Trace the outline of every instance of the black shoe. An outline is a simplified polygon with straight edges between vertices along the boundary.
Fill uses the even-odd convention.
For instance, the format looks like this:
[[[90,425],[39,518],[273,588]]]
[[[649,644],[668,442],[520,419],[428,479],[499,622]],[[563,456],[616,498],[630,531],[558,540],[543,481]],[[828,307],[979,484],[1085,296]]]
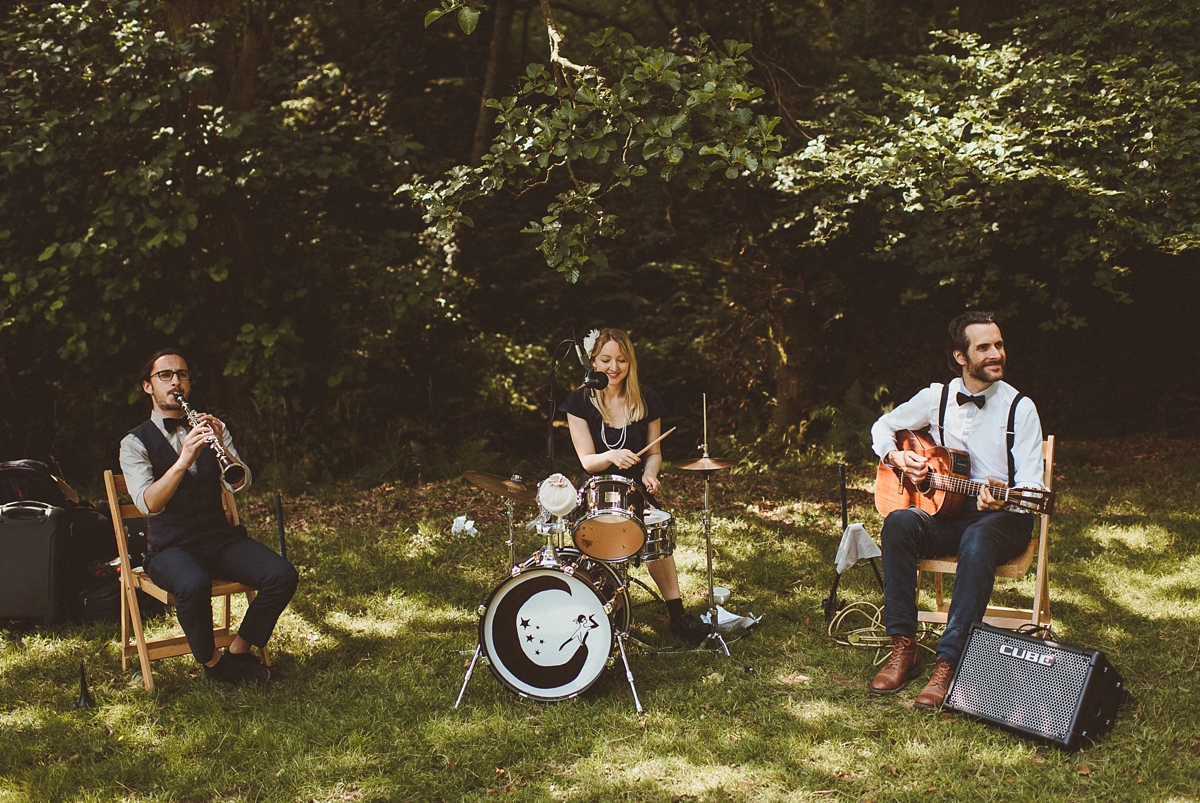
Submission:
[[[691,613],[685,611],[681,616],[670,619],[670,631],[680,640],[693,645],[698,645],[713,633],[711,626],[703,622]]]
[[[261,661],[257,656],[250,652],[242,653],[232,653],[227,648],[223,655],[223,660],[232,660],[237,663],[249,663],[261,665]]]
[[[252,655],[238,656],[226,653],[216,665],[211,667],[206,665],[204,669],[206,676],[214,681],[236,685],[240,685],[249,683],[266,684],[271,676],[270,669],[260,664]]]

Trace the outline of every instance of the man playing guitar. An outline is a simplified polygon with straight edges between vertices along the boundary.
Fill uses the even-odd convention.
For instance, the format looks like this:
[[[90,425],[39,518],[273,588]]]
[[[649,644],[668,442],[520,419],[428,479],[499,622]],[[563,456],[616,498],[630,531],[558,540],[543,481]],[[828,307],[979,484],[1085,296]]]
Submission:
[[[917,487],[927,483],[931,469],[927,458],[918,452],[897,448],[897,432],[928,427],[935,444],[965,453],[969,458],[968,478],[980,484],[976,496],[968,496],[958,512],[936,514],[910,506],[887,513],[882,532],[886,629],[892,644],[892,655],[870,684],[871,694],[897,693],[922,672],[922,659],[915,640],[917,622],[916,587],[918,558],[957,555],[958,565],[946,628],[937,648],[936,665],[929,683],[913,703],[918,707],[935,708],[942,703],[972,623],[983,619],[993,587],[996,567],[1024,552],[1032,535],[1034,517],[1009,508],[988,489],[989,478],[1005,477],[1008,487],[1042,488],[1042,430],[1035,404],[1003,380],[1006,355],[1001,333],[991,313],[971,310],[958,316],[949,324],[949,366],[958,376],[944,385],[936,382],[879,419],[872,427],[873,449],[885,463]]]

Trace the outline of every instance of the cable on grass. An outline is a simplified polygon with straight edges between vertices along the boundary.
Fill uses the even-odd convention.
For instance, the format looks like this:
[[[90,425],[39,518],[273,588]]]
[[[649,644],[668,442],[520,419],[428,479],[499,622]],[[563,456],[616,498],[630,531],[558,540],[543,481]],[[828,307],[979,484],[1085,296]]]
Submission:
[[[886,633],[886,628],[883,621],[883,608],[865,600],[846,604],[831,620],[828,629],[828,635],[838,644],[855,648],[872,649],[876,651],[873,664],[879,665],[885,662],[890,654],[891,639]],[[937,628],[928,623],[919,623],[915,641],[919,646],[932,654],[936,651],[920,642],[928,635],[932,635]]]

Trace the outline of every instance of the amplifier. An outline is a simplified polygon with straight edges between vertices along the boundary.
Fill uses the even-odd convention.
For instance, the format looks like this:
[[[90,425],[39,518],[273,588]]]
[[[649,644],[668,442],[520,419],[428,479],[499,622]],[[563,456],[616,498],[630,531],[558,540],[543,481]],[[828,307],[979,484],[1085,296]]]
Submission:
[[[942,706],[946,709],[969,715],[1027,737],[1047,741],[1070,751],[1112,729],[1118,709],[1127,697],[1123,679],[1100,651],[1074,647],[975,622]]]

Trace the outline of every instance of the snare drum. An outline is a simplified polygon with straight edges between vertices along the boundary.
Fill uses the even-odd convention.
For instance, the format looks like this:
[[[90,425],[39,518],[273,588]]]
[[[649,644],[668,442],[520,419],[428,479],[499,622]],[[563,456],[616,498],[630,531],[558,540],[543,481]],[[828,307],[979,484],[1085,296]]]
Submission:
[[[645,513],[644,521],[646,536],[645,544],[638,556],[638,560],[643,563],[650,563],[672,556],[675,548],[675,543],[671,534],[672,516],[664,510],[652,509]]]
[[[572,535],[576,547],[583,553],[598,560],[609,562],[624,561],[637,554],[646,539],[641,518],[644,506],[643,496],[634,480],[615,475],[597,475],[590,478],[580,490],[580,507],[587,512],[573,524]]]
[[[562,565],[543,565],[536,554],[520,566],[520,573],[503,581],[480,608],[480,645],[492,672],[502,684],[519,695],[546,701],[567,699],[583,692],[598,679],[614,651],[617,634],[628,628],[630,612],[627,593],[612,568],[568,548],[556,551]]]

